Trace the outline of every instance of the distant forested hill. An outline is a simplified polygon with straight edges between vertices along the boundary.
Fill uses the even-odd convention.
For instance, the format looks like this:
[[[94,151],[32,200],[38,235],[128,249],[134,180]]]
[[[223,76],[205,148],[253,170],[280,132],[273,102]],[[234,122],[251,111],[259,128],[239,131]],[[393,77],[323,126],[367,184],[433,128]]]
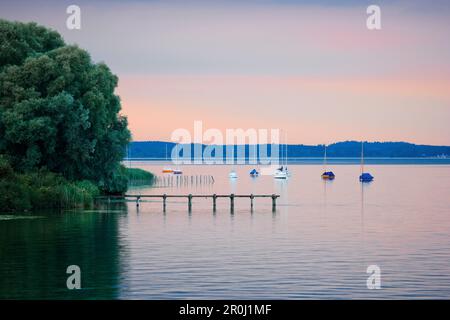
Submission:
[[[450,146],[441,146],[419,145],[403,142],[366,142],[364,145],[364,152],[366,157],[381,157],[385,158],[410,157],[418,158],[433,157],[450,157]],[[130,158],[148,158],[161,159],[170,158],[171,151],[175,144],[170,142],[152,141],[136,141],[129,144],[128,153]],[[361,149],[361,142],[353,141],[346,141],[332,144],[327,147],[327,153],[328,157],[360,157]],[[324,145],[288,145],[288,158],[315,157],[323,157],[324,149]],[[248,155],[248,146],[246,146],[246,155]],[[223,147],[224,153],[225,155],[225,147]]]

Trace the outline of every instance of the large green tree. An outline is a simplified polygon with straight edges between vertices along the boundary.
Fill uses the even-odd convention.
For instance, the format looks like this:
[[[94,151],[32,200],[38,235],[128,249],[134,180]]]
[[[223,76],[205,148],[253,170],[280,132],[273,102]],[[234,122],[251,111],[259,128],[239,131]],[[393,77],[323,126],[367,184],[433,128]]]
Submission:
[[[118,191],[116,185],[120,163],[131,134],[127,128],[127,119],[119,114],[121,107],[119,97],[114,93],[118,80],[104,63],[93,63],[88,52],[75,46],[66,45],[59,34],[33,23],[28,24],[0,20],[0,153],[5,155],[15,170],[25,172],[43,168],[62,174],[70,180],[88,179],[96,181],[106,190]]]

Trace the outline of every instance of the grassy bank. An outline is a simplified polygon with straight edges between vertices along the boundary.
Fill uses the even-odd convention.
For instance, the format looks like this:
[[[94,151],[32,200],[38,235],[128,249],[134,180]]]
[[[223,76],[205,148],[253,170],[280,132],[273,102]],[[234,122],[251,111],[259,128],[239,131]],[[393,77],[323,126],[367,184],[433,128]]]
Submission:
[[[92,205],[95,197],[100,194],[99,189],[95,184],[89,181],[79,181],[71,182],[56,174],[49,172],[42,171],[34,173],[18,174],[13,173],[6,179],[0,177],[0,197],[1,211],[19,211],[32,210],[44,208],[66,208],[87,207]]]
[[[42,170],[29,173],[16,173],[5,159],[0,156],[0,211],[4,212],[33,210],[47,208],[65,209],[68,208],[86,208],[92,206],[96,197],[102,194],[101,188],[96,184],[90,181],[85,180],[81,181],[69,181],[58,174]],[[129,185],[148,185],[152,183],[154,175],[149,172],[139,169],[122,168]]]
[[[128,181],[128,185],[131,186],[136,186],[149,185],[153,184],[154,179],[154,175],[151,173],[147,171],[141,169],[135,168],[126,168],[126,174]]]

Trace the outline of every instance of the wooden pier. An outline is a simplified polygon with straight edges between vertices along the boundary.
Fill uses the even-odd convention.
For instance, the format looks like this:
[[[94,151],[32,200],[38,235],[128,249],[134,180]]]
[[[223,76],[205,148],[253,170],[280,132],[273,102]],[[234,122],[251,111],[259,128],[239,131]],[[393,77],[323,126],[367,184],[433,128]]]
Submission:
[[[254,199],[257,198],[272,198],[272,211],[276,211],[276,200],[281,196],[274,194],[269,195],[239,194],[223,194],[201,195],[195,195],[191,194],[185,195],[173,195],[169,194],[155,195],[126,195],[120,196],[104,196],[96,198],[110,201],[111,200],[123,200],[125,201],[130,200],[135,202],[137,207],[139,207],[141,200],[148,198],[157,198],[162,199],[163,207],[163,211],[166,212],[167,202],[168,198],[187,198],[188,210],[190,213],[192,210],[192,200],[195,198],[208,198],[212,199],[212,205],[213,211],[216,211],[217,203],[217,198],[229,198],[230,202],[230,208],[231,212],[234,212],[235,202],[235,198],[246,198],[250,199],[250,206],[253,211]]]

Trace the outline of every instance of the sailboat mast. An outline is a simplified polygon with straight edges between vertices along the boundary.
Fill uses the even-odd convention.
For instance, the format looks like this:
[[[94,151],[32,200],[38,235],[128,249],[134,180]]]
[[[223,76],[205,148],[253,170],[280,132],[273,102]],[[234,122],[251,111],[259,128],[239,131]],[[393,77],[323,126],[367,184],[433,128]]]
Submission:
[[[327,167],[327,145],[324,145],[324,150],[325,148],[324,153],[324,167],[326,173]]]
[[[283,131],[281,131],[280,139],[279,144],[279,155],[278,153],[279,159],[279,166],[283,166],[284,164],[284,157],[283,140],[282,142],[283,136]]]
[[[361,145],[361,173],[364,173],[364,143],[362,140]]]
[[[287,169],[287,134],[285,131],[285,165]]]

